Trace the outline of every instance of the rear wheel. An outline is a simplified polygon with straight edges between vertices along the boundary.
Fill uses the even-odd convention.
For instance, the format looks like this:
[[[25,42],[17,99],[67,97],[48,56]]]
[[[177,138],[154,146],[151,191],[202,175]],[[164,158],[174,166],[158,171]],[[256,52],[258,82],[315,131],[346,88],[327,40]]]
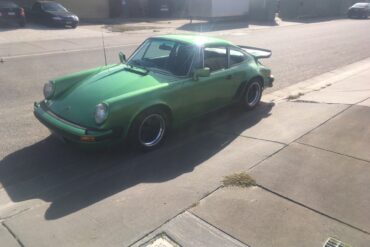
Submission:
[[[130,131],[130,139],[133,145],[145,151],[150,151],[155,149],[162,145],[168,132],[169,126],[169,120],[168,116],[164,110],[154,108],[145,111],[138,116],[134,122],[132,127]]]
[[[243,105],[246,110],[251,110],[255,108],[260,102],[262,94],[263,89],[262,84],[259,79],[253,79],[252,81],[248,83],[242,99],[242,101]]]

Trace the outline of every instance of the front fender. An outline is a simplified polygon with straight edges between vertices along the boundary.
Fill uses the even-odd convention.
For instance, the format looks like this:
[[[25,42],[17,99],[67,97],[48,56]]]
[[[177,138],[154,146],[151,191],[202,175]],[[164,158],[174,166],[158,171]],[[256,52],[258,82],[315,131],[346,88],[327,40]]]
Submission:
[[[165,106],[171,110],[171,108],[163,98],[165,85],[138,91],[133,93],[126,94],[118,97],[112,98],[104,102],[109,106],[109,116],[103,128],[115,128],[119,127],[123,129],[123,135],[126,135],[131,125],[136,117],[142,112],[150,107],[160,105]]]

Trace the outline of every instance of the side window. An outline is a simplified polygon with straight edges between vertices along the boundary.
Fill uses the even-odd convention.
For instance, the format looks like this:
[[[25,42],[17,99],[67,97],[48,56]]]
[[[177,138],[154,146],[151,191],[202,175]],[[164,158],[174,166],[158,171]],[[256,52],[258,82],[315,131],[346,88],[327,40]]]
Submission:
[[[205,47],[204,50],[204,67],[206,67],[210,68],[211,72],[227,68],[228,64],[227,52],[227,48],[225,47]]]
[[[32,8],[32,10],[36,12],[40,12],[41,10],[41,4],[39,3],[35,3]]]
[[[230,67],[237,64],[244,62],[247,58],[245,55],[245,54],[238,50],[233,48],[230,48]]]

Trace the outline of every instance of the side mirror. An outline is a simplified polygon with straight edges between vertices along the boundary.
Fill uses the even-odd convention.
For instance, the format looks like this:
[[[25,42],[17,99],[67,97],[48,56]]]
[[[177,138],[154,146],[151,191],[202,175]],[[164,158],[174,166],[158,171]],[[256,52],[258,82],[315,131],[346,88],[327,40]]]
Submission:
[[[121,51],[119,54],[119,59],[122,64],[125,64],[126,62],[126,58],[125,53],[124,55]]]
[[[210,75],[210,68],[206,67],[204,68],[195,70],[193,75],[193,79],[196,80],[198,80],[199,77],[209,77]]]

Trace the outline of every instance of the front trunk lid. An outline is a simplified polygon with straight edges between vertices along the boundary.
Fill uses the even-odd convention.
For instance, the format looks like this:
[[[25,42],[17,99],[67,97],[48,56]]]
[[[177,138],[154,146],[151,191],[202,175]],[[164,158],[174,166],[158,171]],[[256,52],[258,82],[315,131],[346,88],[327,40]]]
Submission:
[[[127,66],[123,65],[119,65],[108,69],[104,70],[94,75],[79,82],[56,97],[48,102],[48,106],[51,111],[62,118],[76,124],[87,127],[96,127],[94,119],[95,108],[97,104],[101,103],[111,98],[134,92],[143,89],[161,87],[166,85],[165,79],[161,77],[161,83],[151,73],[147,74],[143,74],[139,72],[135,73],[133,69],[127,69]]]

